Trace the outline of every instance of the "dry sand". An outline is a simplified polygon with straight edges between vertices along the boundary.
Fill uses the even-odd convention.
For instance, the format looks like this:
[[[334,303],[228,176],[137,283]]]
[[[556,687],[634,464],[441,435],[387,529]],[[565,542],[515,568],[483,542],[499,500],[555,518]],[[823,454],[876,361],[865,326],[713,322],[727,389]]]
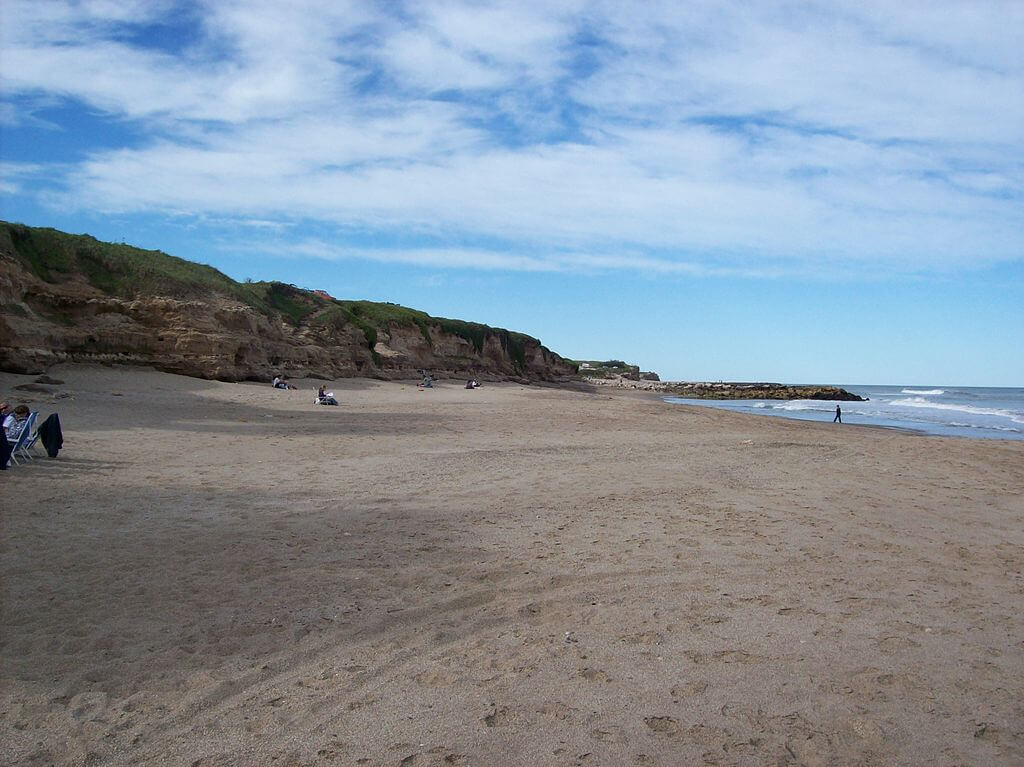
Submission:
[[[2,473],[0,759],[17,765],[798,765],[985,765],[1024,764],[1024,443],[970,441],[751,416],[665,404],[650,394],[604,390],[589,393],[505,384],[467,391],[456,381],[422,392],[412,384],[353,380],[332,383],[341,407],[312,406],[314,381],[288,393],[263,385],[208,382],[139,370],[64,366],[51,371],[71,398],[31,395],[43,413],[60,412],[67,446],[61,455]],[[30,378],[0,374],[0,393],[18,402],[13,386]]]

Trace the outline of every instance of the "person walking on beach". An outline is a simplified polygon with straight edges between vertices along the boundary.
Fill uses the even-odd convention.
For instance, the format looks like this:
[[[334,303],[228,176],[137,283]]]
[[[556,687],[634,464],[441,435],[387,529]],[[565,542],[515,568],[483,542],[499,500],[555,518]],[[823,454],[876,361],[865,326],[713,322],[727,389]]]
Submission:
[[[837,404],[833,421],[833,424],[837,422],[841,424],[842,423],[841,412],[841,407]]]

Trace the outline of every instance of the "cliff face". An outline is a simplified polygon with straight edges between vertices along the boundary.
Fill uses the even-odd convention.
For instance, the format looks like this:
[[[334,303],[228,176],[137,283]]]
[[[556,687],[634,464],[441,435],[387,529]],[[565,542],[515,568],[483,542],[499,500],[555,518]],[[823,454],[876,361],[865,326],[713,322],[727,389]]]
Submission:
[[[213,288],[176,277],[165,292],[126,287],[140,282],[130,271],[134,249],[44,230],[5,224],[0,231],[0,368],[13,372],[40,373],[53,363],[90,362],[148,365],[167,372],[224,380],[266,380],[276,374],[331,379],[355,376],[410,379],[423,369],[438,377],[468,377],[531,381],[564,381],[574,376],[576,366],[544,348],[536,338],[480,325],[438,319],[390,305],[365,305],[403,311],[415,320],[363,319],[356,308],[320,295],[276,283],[265,289],[266,295],[291,311],[278,311],[247,302],[238,296],[251,289],[216,273]],[[175,270],[195,266],[162,254],[136,250],[152,269],[164,269],[164,258]],[[56,242],[64,250],[52,258],[45,250]],[[130,252],[110,254],[104,247]]]

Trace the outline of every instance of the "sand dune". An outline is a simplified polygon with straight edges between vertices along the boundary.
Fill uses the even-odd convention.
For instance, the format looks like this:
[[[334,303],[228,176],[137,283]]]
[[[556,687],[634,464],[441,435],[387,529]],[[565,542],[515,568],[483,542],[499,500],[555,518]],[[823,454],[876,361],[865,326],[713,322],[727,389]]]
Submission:
[[[423,392],[411,384],[350,380],[331,383],[341,407],[313,406],[313,381],[298,391],[188,379],[142,370],[66,366],[52,371],[67,399],[27,392],[42,412],[60,412],[67,446],[60,456],[0,473],[3,489],[0,669],[0,762],[21,765],[647,765],[1022,764],[1024,755],[1024,444],[920,437],[890,431],[761,418],[663,404],[655,395],[604,389],[591,393],[503,384],[468,392],[456,381]],[[29,377],[0,375],[0,391],[13,402]]]

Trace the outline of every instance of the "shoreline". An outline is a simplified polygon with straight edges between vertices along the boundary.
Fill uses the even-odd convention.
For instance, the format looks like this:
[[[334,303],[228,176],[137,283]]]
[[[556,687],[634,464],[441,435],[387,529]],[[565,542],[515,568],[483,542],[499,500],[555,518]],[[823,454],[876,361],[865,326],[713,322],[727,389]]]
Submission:
[[[826,420],[803,419],[779,414],[767,413],[746,413],[718,407],[712,404],[701,404],[697,402],[673,403],[665,401],[665,396],[675,396],[657,394],[658,398],[667,404],[676,407],[707,408],[722,412],[726,412],[740,417],[781,419],[806,424],[819,424],[830,427],[856,428],[889,431],[906,434],[910,436],[976,440],[1014,442],[1018,440],[1007,438],[1001,440],[996,438],[963,436],[959,435],[931,434],[924,430],[907,427],[878,424],[850,423],[834,424]]]
[[[1003,400],[998,395],[989,402],[972,400],[972,393],[961,394],[959,399],[943,401],[924,401],[919,398],[911,400],[911,406],[904,405],[907,399],[887,393],[856,403],[843,403],[843,426],[861,426],[903,430],[924,436],[947,437],[970,440],[1024,442],[1021,418],[1024,414],[1024,401],[1015,389],[1010,389]],[[667,395],[662,398],[671,405],[694,405],[750,415],[812,423],[832,423],[835,403],[824,404],[806,400],[779,404],[764,399],[742,400],[722,400],[692,399]]]

